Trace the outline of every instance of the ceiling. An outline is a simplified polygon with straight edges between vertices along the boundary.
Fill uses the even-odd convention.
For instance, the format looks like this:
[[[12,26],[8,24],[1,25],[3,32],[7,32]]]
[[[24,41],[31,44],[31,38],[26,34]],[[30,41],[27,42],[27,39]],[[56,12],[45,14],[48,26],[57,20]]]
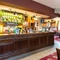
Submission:
[[[52,8],[55,9],[56,8],[60,8],[60,0],[32,0],[42,4]]]

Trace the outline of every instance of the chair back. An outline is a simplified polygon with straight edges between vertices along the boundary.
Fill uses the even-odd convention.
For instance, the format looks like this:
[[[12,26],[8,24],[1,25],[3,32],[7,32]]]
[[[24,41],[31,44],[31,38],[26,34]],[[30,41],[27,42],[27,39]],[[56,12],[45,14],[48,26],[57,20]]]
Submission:
[[[60,60],[60,49],[56,48],[58,60]]]

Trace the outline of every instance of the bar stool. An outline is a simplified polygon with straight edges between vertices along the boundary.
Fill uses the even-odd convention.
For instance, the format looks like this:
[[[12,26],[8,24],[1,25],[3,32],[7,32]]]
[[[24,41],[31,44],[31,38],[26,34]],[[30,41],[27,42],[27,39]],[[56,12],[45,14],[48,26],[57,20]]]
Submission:
[[[56,48],[58,60],[60,60],[60,49]]]

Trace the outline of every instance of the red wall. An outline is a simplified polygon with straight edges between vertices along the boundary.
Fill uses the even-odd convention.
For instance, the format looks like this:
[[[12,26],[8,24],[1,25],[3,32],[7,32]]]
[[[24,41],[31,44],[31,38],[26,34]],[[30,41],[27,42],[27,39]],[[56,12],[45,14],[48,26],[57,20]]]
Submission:
[[[6,2],[20,6],[24,7],[25,8],[31,9],[33,11],[37,12],[48,15],[54,17],[58,15],[54,13],[54,9],[51,8],[38,3],[31,0],[4,0],[2,1]]]

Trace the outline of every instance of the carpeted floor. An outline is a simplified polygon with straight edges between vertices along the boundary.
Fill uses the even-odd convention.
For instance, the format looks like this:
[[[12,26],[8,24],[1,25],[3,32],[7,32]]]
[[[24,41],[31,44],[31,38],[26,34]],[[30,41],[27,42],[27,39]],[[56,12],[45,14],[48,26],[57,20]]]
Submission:
[[[53,53],[47,56],[40,59],[41,60],[58,60],[57,57],[57,56],[56,52]]]
[[[60,42],[60,38],[58,39],[55,40],[59,42]]]
[[[59,36],[54,36],[54,40],[60,42],[60,40]]]

